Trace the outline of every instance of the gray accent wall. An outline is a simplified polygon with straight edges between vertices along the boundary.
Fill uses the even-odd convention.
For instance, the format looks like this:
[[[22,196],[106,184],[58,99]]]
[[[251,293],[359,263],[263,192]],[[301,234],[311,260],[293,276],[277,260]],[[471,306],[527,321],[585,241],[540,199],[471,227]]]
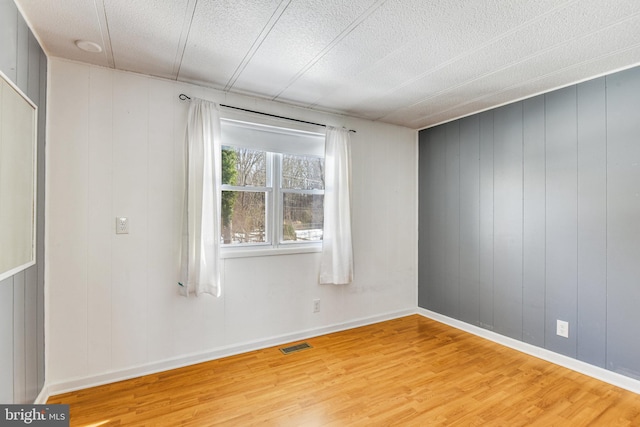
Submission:
[[[419,306],[471,324],[640,380],[640,340],[636,329],[640,322],[640,68],[633,68],[421,131],[419,137]],[[569,338],[556,335],[556,320],[569,321]]]
[[[0,403],[32,403],[43,388],[44,382],[44,224],[44,172],[47,59],[12,0],[0,0],[0,70],[20,88],[38,107],[38,169],[37,256],[36,265],[0,282]]]

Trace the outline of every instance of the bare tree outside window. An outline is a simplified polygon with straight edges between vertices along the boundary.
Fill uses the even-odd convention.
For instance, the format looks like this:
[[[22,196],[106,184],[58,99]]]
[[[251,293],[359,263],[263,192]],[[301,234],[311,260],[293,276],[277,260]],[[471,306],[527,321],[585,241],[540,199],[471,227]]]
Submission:
[[[223,167],[222,216],[222,240],[224,244],[245,243],[260,243],[266,241],[265,228],[266,194],[265,190],[267,177],[266,168],[267,159],[266,152],[241,148],[224,146],[222,150]]]
[[[295,242],[318,241],[322,240],[324,188],[324,159],[320,157],[300,155],[282,154],[244,148],[225,146],[223,152],[222,231],[221,241],[226,245],[243,244],[268,243],[277,237],[283,242]],[[270,235],[271,224],[280,228],[275,235]],[[270,215],[280,217],[276,222],[269,222]]]
[[[284,154],[282,161],[282,178],[283,220],[283,241],[316,241],[322,239],[323,219],[323,194],[318,194],[312,190],[324,190],[324,159],[317,157]]]
[[[237,193],[230,191],[223,191],[221,197],[221,211],[223,242],[225,244],[231,243],[231,227],[234,207]],[[237,169],[236,165],[237,161],[237,156],[236,151],[223,146],[222,153],[222,184],[236,185],[237,181]]]

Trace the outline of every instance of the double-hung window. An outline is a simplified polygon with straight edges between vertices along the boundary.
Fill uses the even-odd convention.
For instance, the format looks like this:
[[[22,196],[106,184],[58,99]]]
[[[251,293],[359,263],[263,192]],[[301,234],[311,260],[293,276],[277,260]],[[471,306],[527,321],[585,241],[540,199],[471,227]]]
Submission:
[[[296,247],[310,247],[321,243],[323,232],[324,171],[324,134],[232,120],[223,119],[221,123],[222,132],[221,241],[223,247],[268,248]]]

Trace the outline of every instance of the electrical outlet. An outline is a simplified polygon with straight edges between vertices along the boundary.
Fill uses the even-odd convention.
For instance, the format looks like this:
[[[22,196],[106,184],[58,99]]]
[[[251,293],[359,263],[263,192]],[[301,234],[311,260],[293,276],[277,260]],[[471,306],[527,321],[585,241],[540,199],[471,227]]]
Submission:
[[[563,337],[568,338],[569,336],[569,324],[567,321],[557,320],[557,335]]]
[[[314,313],[316,313],[320,312],[320,299],[314,299],[313,302],[313,309]]]
[[[116,217],[116,234],[128,234],[129,232],[129,225],[128,218],[126,217]]]

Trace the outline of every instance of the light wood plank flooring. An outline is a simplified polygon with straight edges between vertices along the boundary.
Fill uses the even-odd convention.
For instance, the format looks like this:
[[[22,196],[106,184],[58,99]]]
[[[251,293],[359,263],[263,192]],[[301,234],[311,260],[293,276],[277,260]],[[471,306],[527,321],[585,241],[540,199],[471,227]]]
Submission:
[[[240,426],[260,425],[289,426],[427,426],[450,425],[479,426],[640,426],[640,396],[417,315],[406,317],[306,340],[314,348],[286,355],[275,347],[148,376],[52,397],[48,403],[70,403],[71,426],[208,426],[217,425]]]

